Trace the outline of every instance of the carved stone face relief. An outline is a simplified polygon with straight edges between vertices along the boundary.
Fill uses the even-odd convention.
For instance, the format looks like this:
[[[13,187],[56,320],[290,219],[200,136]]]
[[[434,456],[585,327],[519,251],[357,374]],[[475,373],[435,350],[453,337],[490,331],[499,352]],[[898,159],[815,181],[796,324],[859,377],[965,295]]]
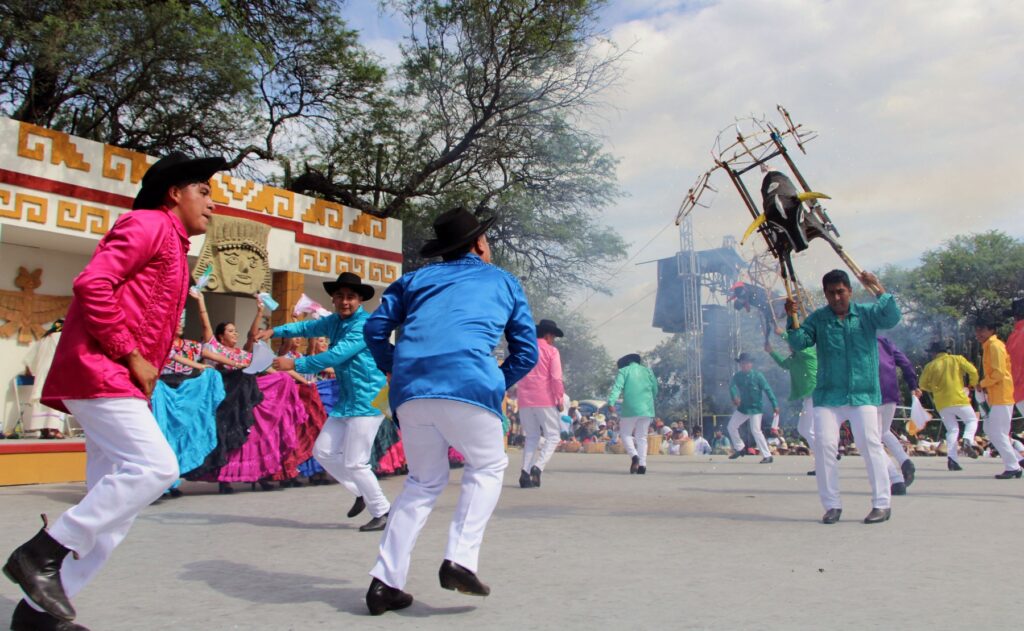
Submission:
[[[270,228],[264,224],[232,217],[214,216],[211,220],[205,241],[193,273],[195,279],[199,278],[208,265],[212,265],[212,273],[205,289],[212,292],[251,295],[258,292],[271,290],[271,277],[267,249],[267,241]]]

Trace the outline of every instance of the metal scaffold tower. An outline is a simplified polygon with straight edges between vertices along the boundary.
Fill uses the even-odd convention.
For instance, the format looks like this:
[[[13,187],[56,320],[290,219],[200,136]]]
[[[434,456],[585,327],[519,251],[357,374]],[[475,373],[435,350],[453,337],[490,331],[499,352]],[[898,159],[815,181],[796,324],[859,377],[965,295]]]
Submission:
[[[699,423],[703,416],[702,344],[703,338],[703,323],[701,301],[701,273],[699,261],[694,245],[693,230],[693,216],[688,216],[679,224],[680,244],[680,251],[677,256],[678,272],[685,286],[684,320],[692,324],[688,331],[683,334],[683,356],[689,359],[683,363],[685,367],[681,392],[681,397],[684,403],[687,417],[692,424]]]

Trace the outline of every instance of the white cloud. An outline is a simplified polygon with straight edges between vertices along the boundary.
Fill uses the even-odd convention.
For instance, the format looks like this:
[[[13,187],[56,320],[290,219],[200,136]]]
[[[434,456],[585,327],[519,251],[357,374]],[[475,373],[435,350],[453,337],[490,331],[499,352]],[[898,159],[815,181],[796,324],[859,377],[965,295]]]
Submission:
[[[909,260],[959,233],[998,228],[1020,236],[1020,191],[1024,161],[1019,144],[1024,137],[1024,38],[1024,3],[955,0],[942,2],[902,1],[732,0],[713,5],[638,1],[612,4],[608,14],[627,20],[611,26],[612,40],[634,51],[628,56],[624,82],[616,92],[604,95],[613,109],[594,119],[608,137],[610,150],[621,158],[620,180],[629,195],[605,216],[637,249],[673,218],[680,201],[698,174],[711,166],[709,151],[716,134],[737,116],[773,112],[776,102],[787,106],[797,121],[821,134],[796,161],[812,185],[835,198],[827,206],[848,251],[867,269]],[[723,173],[714,180],[720,191],[711,209],[697,209],[698,247],[716,247],[726,234],[740,235],[750,219]],[[653,296],[598,330],[611,355],[649,348],[665,336],[650,327]],[[597,324],[643,295],[655,278],[654,265],[630,266],[609,283],[615,295],[590,298],[585,310]],[[816,240],[810,253],[798,260],[798,272],[811,287],[823,271],[841,264],[825,243]],[[641,260],[671,255],[678,247],[677,232],[671,228],[637,258]]]

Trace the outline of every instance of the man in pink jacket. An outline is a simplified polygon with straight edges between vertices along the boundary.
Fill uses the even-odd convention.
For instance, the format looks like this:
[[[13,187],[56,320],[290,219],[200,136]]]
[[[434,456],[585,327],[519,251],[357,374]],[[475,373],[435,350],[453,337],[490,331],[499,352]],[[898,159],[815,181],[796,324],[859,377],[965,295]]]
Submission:
[[[44,515],[44,528],[10,555],[3,572],[23,589],[26,596],[15,609],[11,629],[86,629],[72,622],[76,613],[70,602],[100,568],[127,533],[137,515],[178,478],[177,460],[149,409],[149,399],[181,316],[190,282],[187,261],[189,237],[205,233],[214,208],[208,179],[227,166],[222,158],[192,159],[177,151],[155,163],[146,173],[131,212],[123,213],[99,243],[93,257],[73,283],[73,297],[41,401],[54,409],[73,414],[86,433],[88,494],[58,518],[48,530]]]
[[[555,337],[563,337],[563,333],[552,320],[541,320],[537,325],[539,357],[536,365],[517,385],[520,422],[525,438],[521,476],[519,481],[521,488],[541,487],[541,474],[560,442],[561,424],[561,412],[563,408],[564,389],[560,354],[554,343]],[[538,449],[542,434],[544,438],[543,445]]]

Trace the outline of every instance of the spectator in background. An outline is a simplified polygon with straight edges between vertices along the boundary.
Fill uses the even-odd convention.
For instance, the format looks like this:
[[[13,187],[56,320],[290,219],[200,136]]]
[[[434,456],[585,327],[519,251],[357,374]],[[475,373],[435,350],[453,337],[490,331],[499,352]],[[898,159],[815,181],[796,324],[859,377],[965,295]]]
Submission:
[[[694,451],[694,455],[711,455],[713,452],[712,446],[708,442],[702,435],[702,431],[700,427],[695,427],[693,431]]]
[[[720,455],[727,455],[733,450],[729,438],[725,436],[721,430],[716,430],[713,436],[712,453]]]

